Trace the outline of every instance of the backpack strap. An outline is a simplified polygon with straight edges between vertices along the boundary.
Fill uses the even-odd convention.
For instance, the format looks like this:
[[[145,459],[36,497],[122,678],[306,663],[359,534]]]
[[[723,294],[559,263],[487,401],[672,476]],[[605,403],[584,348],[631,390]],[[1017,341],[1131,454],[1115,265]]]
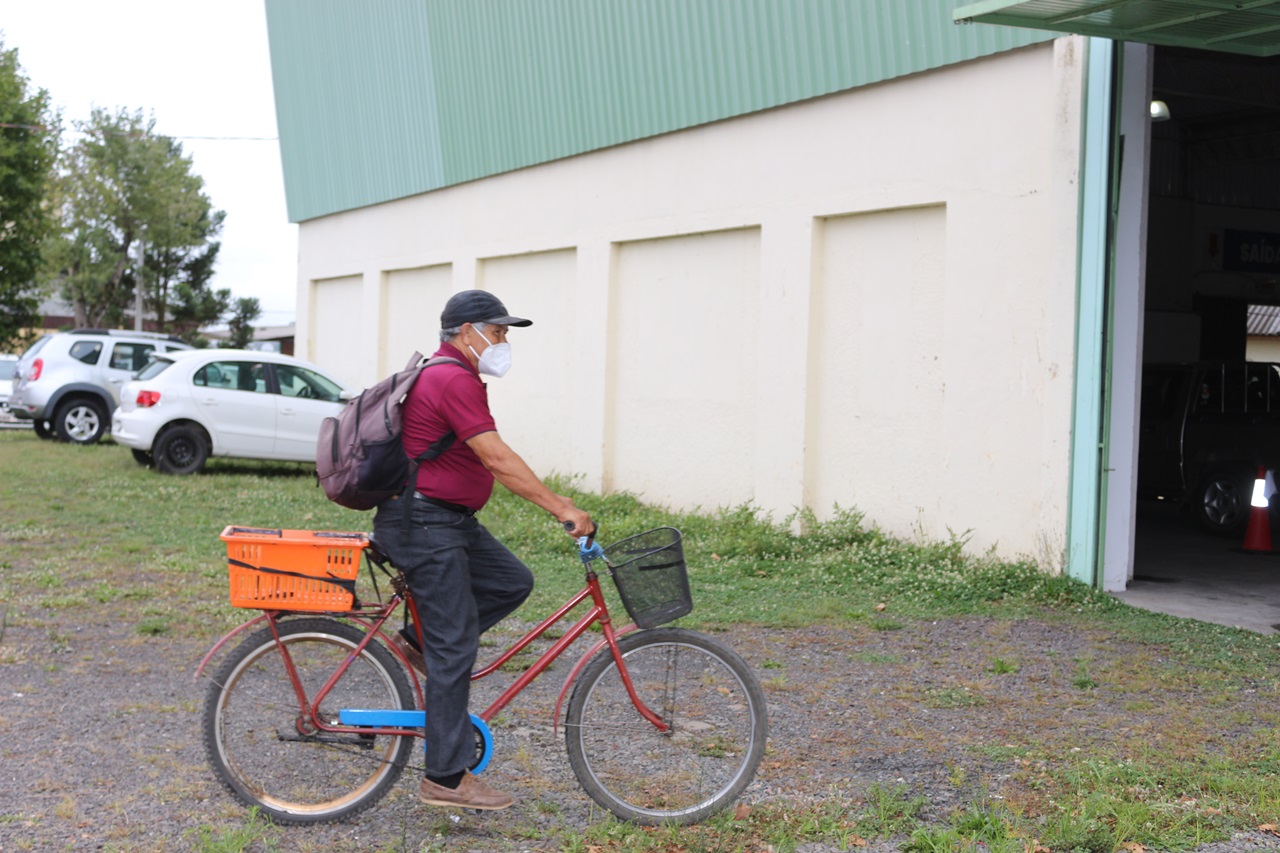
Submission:
[[[455,432],[449,431],[434,442],[423,452],[409,461],[409,472],[401,495],[402,507],[402,530],[407,534],[410,527],[411,504],[407,502],[412,500],[416,487],[418,469],[421,462],[434,460],[448,450],[456,440]],[[452,357],[442,356],[425,360],[421,365],[423,370],[436,365],[449,363],[470,368],[465,363]]]
[[[453,431],[449,431],[434,442],[422,453],[410,461],[412,470],[409,480],[411,484],[416,474],[416,470],[420,462],[433,460],[449,449],[457,438]],[[425,360],[422,364],[423,371],[427,368],[441,364],[454,364],[465,368],[469,366],[458,359],[446,356],[441,356]]]

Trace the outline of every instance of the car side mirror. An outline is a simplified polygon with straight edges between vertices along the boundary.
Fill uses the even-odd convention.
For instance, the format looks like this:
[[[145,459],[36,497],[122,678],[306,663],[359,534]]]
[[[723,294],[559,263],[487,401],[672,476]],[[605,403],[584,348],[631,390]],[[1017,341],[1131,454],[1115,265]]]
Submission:
[[[338,398],[340,402],[348,402],[356,397],[357,393],[348,389],[344,389],[340,391]]]

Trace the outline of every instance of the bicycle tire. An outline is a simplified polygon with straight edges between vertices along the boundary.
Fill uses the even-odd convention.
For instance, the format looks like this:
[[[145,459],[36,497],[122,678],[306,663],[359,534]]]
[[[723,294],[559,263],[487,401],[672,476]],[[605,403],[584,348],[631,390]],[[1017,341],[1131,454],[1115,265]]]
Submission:
[[[214,675],[206,695],[202,724],[207,757],[219,781],[244,804],[258,807],[279,824],[307,824],[340,821],[377,803],[396,783],[409,759],[415,738],[406,736],[336,735],[313,732],[300,713],[299,702],[269,626],[254,632],[231,653]],[[415,699],[403,667],[380,642],[371,642],[337,682],[321,705],[321,714],[336,721],[339,708],[374,708],[415,709]],[[304,618],[277,623],[281,642],[285,643],[309,700],[364,636],[364,631],[330,618]]]
[[[618,817],[642,825],[697,823],[732,803],[752,781],[764,753],[769,727],[764,694],[752,670],[740,656],[718,640],[686,629],[658,628],[621,637],[618,643],[639,698],[672,728],[665,734],[639,715],[627,694],[610,651],[603,648],[583,670],[572,691],[566,718],[566,745],[570,764],[580,783],[593,800]]]

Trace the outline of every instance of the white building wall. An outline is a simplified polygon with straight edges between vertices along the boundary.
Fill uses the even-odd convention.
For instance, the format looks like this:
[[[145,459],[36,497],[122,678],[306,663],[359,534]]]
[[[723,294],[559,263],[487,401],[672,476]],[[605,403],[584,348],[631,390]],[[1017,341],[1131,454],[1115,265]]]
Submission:
[[[349,383],[358,381],[362,375],[363,347],[361,342],[369,340],[360,333],[368,327],[368,317],[363,311],[363,277],[347,275],[330,278],[315,278],[306,289],[308,299],[300,304],[300,315],[307,317],[309,329],[305,351],[309,359],[328,368],[340,380]]]
[[[430,356],[438,346],[438,320],[443,305],[452,292],[452,268],[448,263],[419,268],[390,270],[382,276],[383,288],[380,300],[380,318],[377,337],[379,354],[377,376],[389,375],[405,367],[415,352]]]
[[[325,342],[343,312],[388,341],[433,339],[444,289],[437,275],[409,311],[384,304],[405,297],[384,284],[397,270],[448,270],[452,290],[484,286],[536,324],[512,332],[514,370],[488,385],[501,432],[539,470],[578,474],[586,487],[629,490],[661,504],[708,509],[750,501],[779,520],[803,505],[826,517],[836,503],[895,533],[937,538],[970,530],[971,548],[1059,565],[1065,541],[1073,354],[1080,85],[1079,40],[1064,40],[593,153],[301,224],[299,301],[326,300],[340,291],[320,284],[359,273],[368,306],[311,307],[298,313],[305,351],[324,366],[340,355],[362,385],[397,366],[372,345],[360,354]]]
[[[903,510],[916,511],[921,519],[941,519],[946,496],[937,486],[947,468],[963,468],[962,460],[950,460],[944,453],[950,442],[942,430],[949,409],[957,406],[947,393],[945,268],[946,208],[934,205],[829,218],[821,221],[812,301],[810,381],[806,454],[805,503],[812,508],[849,507],[851,492],[859,492],[856,507],[870,519],[908,519]],[[867,334],[874,323],[894,324],[894,334]],[[958,376],[951,387],[960,387],[978,377]],[[908,470],[924,473],[924,477],[903,477]],[[862,483],[878,483],[875,489],[860,489]]]
[[[482,259],[476,285],[498,295],[511,310],[536,322],[527,329],[515,329],[513,335],[513,369],[509,379],[488,381],[490,404],[501,434],[535,470],[545,475],[553,471],[570,476],[582,470],[575,457],[575,444],[566,426],[577,414],[573,339],[577,330],[572,311],[577,270],[576,253],[571,249]],[[445,300],[436,304],[437,317]]]
[[[616,251],[607,352],[604,488],[625,490],[658,502],[709,508],[742,504],[755,498],[757,372],[760,228],[746,228],[618,244]]]

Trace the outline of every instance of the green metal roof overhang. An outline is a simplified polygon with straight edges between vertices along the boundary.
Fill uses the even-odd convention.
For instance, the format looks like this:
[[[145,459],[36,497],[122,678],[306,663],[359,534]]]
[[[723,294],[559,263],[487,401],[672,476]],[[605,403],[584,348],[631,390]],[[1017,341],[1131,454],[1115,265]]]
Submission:
[[[1150,44],[1189,47],[1263,57],[1280,54],[1280,0],[980,0],[957,8],[952,16],[958,22],[976,22],[1063,32]]]

